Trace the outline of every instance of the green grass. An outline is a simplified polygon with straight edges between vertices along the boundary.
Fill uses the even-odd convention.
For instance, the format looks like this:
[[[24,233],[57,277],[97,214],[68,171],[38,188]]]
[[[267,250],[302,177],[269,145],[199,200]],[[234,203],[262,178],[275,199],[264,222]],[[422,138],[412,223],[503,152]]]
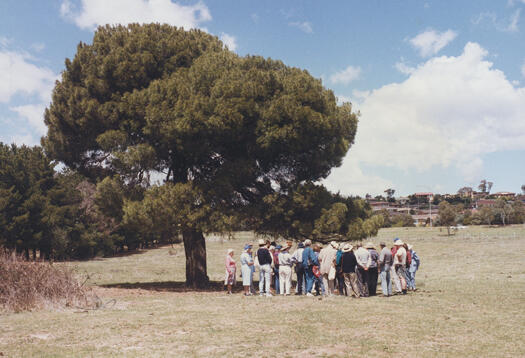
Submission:
[[[350,356],[409,357],[512,357],[525,356],[525,258],[525,226],[500,228],[469,228],[449,237],[439,228],[382,229],[373,242],[388,241],[397,236],[412,244],[421,258],[422,265],[416,276],[419,290],[406,296],[378,297],[357,300],[343,297],[322,299],[302,297],[244,298],[240,293],[229,297],[222,292],[183,292],[180,282],[184,280],[184,251],[180,246],[159,248],[128,256],[74,263],[81,277],[89,272],[91,284],[104,301],[116,298],[116,304],[96,311],[73,310],[28,312],[0,315],[0,352],[9,357],[110,357],[114,356],[137,357],[193,356],[272,357],[346,357]],[[208,242],[208,269],[211,281],[221,281],[224,277],[224,254],[229,247],[235,249],[237,260],[245,242],[255,240],[250,233],[242,233],[232,241],[213,240]],[[133,289],[100,286],[125,284]]]

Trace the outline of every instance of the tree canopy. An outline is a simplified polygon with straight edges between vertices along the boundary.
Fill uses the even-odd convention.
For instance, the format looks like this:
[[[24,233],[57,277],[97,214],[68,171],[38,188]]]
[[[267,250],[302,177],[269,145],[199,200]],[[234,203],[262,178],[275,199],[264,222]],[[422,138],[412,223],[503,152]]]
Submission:
[[[332,167],[339,165],[353,142],[357,127],[357,117],[350,104],[337,105],[334,94],[304,70],[287,66],[280,61],[254,56],[241,57],[227,50],[217,38],[199,30],[186,31],[166,25],[135,25],[98,27],[91,45],[81,43],[73,60],[66,60],[66,67],[53,92],[52,102],[44,115],[49,134],[41,141],[48,155],[94,179],[118,175],[126,185],[149,185],[149,174],[160,173],[175,186],[164,189],[182,195],[181,187],[191,191],[192,205],[195,210],[205,208],[221,214],[215,223],[208,220],[207,225],[222,229],[227,217],[276,193],[286,195],[303,183],[316,181],[327,176]],[[197,245],[194,251],[206,254],[200,226],[192,224],[193,216],[185,216],[187,229],[183,234],[186,246]],[[190,282],[205,280],[205,271],[186,278]]]

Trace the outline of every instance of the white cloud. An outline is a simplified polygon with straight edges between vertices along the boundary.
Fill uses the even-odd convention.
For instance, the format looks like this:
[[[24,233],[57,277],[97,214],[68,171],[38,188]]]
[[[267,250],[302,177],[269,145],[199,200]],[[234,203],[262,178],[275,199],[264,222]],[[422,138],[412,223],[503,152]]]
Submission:
[[[415,70],[415,68],[409,66],[403,62],[397,62],[394,67],[400,72],[406,75],[412,74]]]
[[[304,21],[306,22],[293,22],[289,23],[289,25],[297,28],[306,33],[313,33],[313,29],[311,24],[312,23]]]
[[[518,32],[519,29],[518,25],[521,13],[521,9],[516,9],[508,19],[499,20],[497,15],[493,12],[488,12],[480,13],[477,17],[472,19],[471,22],[476,25],[478,25],[485,20],[489,20],[498,31],[505,32]]]
[[[182,5],[169,0],[80,0],[79,9],[69,0],[63,0],[61,5],[60,12],[63,17],[71,19],[78,27],[85,29],[94,29],[97,25],[114,24],[145,23],[150,23],[154,22],[165,23],[187,29],[194,28],[199,28],[201,23],[212,20],[210,12],[207,6],[201,2],[194,5]]]
[[[428,30],[421,33],[409,40],[413,47],[417,49],[421,57],[428,57],[436,54],[443,48],[456,38],[457,33],[451,30],[439,33],[434,30]]]
[[[38,43],[34,43],[31,45],[31,49],[37,52],[40,52],[45,49],[45,44],[40,42],[36,42]]]
[[[486,60],[489,53],[476,43],[467,43],[461,56],[445,56],[432,58],[418,66],[405,81],[386,85],[373,91],[358,104],[361,115],[354,147],[350,150],[343,166],[330,176],[328,182],[339,183],[354,175],[367,177],[361,172],[357,171],[362,165],[394,168],[398,170],[422,172],[439,168],[455,168],[467,181],[475,179],[483,164],[483,154],[509,150],[525,150],[525,87],[517,88],[505,76],[503,72],[494,68],[492,63]],[[374,178],[370,180],[383,188],[385,179]],[[355,192],[351,185],[348,192]]]
[[[45,104],[31,104],[25,105],[12,107],[8,108],[12,111],[17,113],[22,118],[28,121],[29,124],[36,130],[39,135],[43,135],[47,132],[47,128],[44,123],[44,118]]]
[[[346,85],[355,80],[359,78],[362,71],[360,67],[350,66],[347,67],[347,68],[341,71],[335,73],[330,76],[330,82],[333,84],[342,84]]]
[[[384,189],[394,187],[394,184],[390,181],[375,175],[368,175],[364,174],[360,167],[358,158],[354,156],[351,149],[350,155],[346,157],[341,167],[333,169],[331,175],[323,181],[323,184],[330,190],[334,192],[340,192],[347,195],[350,194],[364,196],[368,193],[374,195],[383,194]]]
[[[34,95],[38,95],[42,101],[49,101],[52,89],[54,85],[57,75],[47,68],[38,66],[29,62],[28,56],[24,54],[7,50],[0,50],[0,103],[8,103],[14,94]]]
[[[522,9],[518,9],[511,15],[510,20],[510,22],[506,29],[506,31],[511,32],[517,32],[518,30],[518,24],[520,16],[521,10]]]
[[[227,33],[221,33],[220,38],[220,39],[229,50],[234,51],[236,50],[237,46],[236,39],[234,36],[226,34]]]

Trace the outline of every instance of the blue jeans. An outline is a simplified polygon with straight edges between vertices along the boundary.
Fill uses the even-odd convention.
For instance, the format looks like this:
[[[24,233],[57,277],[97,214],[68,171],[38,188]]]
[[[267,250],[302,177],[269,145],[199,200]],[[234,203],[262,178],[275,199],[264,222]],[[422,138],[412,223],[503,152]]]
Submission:
[[[384,265],[381,269],[380,275],[381,279],[381,284],[382,292],[384,296],[388,296],[392,295],[392,285],[390,271],[390,266],[388,265]]]
[[[311,267],[309,267],[304,270],[305,273],[306,293],[311,293],[312,287],[313,289],[314,279],[314,275]]]
[[[406,272],[407,276],[407,287],[413,289],[417,288],[416,287],[415,282],[415,276],[416,272],[415,270],[413,271],[409,270]]]

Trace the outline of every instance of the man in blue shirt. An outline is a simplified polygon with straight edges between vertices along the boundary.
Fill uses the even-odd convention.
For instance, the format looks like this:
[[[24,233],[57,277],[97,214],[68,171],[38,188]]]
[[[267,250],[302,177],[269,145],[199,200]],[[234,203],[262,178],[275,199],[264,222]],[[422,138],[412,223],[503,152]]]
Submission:
[[[306,288],[307,296],[313,296],[311,292],[313,287],[314,279],[314,275],[312,269],[313,266],[319,266],[318,260],[311,246],[312,242],[308,238],[304,243],[305,247],[303,251],[302,263],[305,273]]]

